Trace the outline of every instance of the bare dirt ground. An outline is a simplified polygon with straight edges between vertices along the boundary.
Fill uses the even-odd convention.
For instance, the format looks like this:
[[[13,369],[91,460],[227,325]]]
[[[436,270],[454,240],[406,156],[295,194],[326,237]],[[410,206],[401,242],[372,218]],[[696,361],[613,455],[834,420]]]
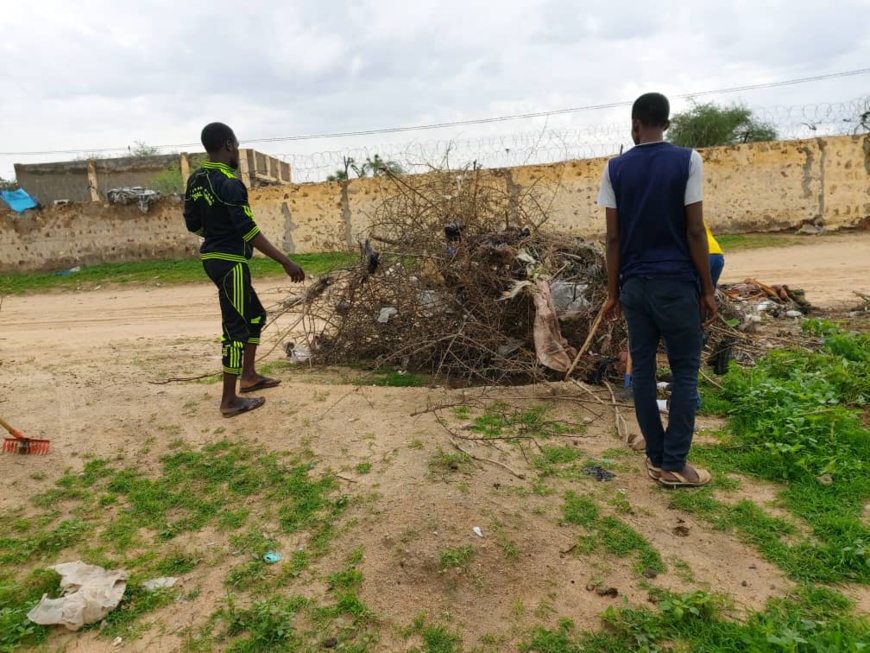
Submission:
[[[352,506],[328,554],[315,562],[309,584],[340,568],[348,552],[361,547],[365,552],[361,598],[380,617],[380,651],[407,650],[401,631],[422,611],[461,634],[470,651],[486,633],[503,643],[492,650],[511,650],[535,624],[554,625],[559,616],[571,617],[580,629],[597,629],[602,610],[621,601],[586,590],[590,582],[612,586],[633,605],[646,602],[648,585],[680,590],[703,588],[732,597],[736,609],[760,609],[769,597],[787,595],[792,583],[754,549],[730,536],[669,508],[669,494],[653,487],[644,472],[641,453],[618,459],[613,482],[551,480],[552,495],[534,492],[535,471],[516,447],[464,443],[462,447],[479,459],[469,468],[443,478],[429,469],[439,450],[451,452],[450,436],[431,413],[411,415],[433,404],[462,402],[481,394],[514,405],[552,404],[552,418],[586,426],[561,437],[592,460],[610,456],[623,445],[615,435],[612,408],[595,403],[549,402],[545,387],[466,391],[423,388],[378,388],[346,384],[347,371],[278,370],[285,383],[268,392],[265,408],[230,421],[217,412],[219,385],[198,383],[150,384],[160,379],[208,373],[219,368],[219,313],[211,285],[113,289],[5,298],[0,314],[0,413],[26,434],[53,440],[49,457],[0,456],[0,512],[29,505],[28,497],[51,488],[66,469],[80,470],[88,457],[118,460],[137,468],[156,471],[170,439],[181,438],[194,448],[224,439],[242,440],[263,451],[313,449],[321,468],[340,473]],[[870,291],[870,233],[829,237],[802,247],[751,250],[728,255],[723,282],[748,278],[805,288],[809,301],[824,307],[856,303],[851,290]],[[632,510],[619,516],[658,549],[670,571],[650,580],[633,573],[630,560],[570,554],[578,528],[560,525],[563,499],[567,489],[595,496],[606,506],[622,490]],[[176,543],[215,561],[182,576],[182,588],[201,590],[196,598],[144,618],[155,625],[123,648],[132,651],[181,651],[186,627],[200,627],[227,597],[223,581],[232,561],[211,554],[229,548],[224,534],[199,532]],[[93,632],[76,635],[54,634],[50,642],[68,651],[115,651],[111,642]],[[438,556],[446,547],[472,546],[478,551],[466,575],[442,572]],[[723,497],[774,506],[774,490],[746,481]],[[276,303],[288,293],[275,279],[259,282],[264,305]],[[862,611],[870,612],[870,594],[851,587]],[[271,349],[277,332],[274,326],[264,339],[263,354]],[[701,419],[701,431],[720,427],[715,420]],[[284,359],[280,348],[264,358],[266,362]],[[518,556],[505,556],[505,541],[512,542]],[[358,473],[357,464],[371,462],[371,473]],[[674,536],[677,525],[687,527],[689,537]],[[298,538],[286,538],[287,551],[300,545]],[[70,550],[58,562],[77,558]],[[483,539],[471,530],[480,526]]]
[[[815,305],[826,308],[839,308],[856,305],[856,298],[852,291],[870,292],[870,232],[855,232],[821,237],[808,236],[806,245],[790,247],[771,248],[726,252],[726,265],[721,278],[721,283],[734,283],[751,277],[768,284],[786,284],[793,288],[801,288],[805,290],[810,301]]]

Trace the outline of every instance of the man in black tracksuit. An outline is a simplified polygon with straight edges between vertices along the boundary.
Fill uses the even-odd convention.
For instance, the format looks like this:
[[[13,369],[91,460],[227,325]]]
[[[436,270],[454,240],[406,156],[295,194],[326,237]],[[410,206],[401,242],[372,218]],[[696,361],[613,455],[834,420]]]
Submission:
[[[189,177],[185,198],[184,218],[188,230],[205,238],[200,251],[205,272],[217,287],[222,315],[223,391],[220,409],[224,417],[231,417],[261,407],[266,401],[262,398],[241,398],[236,393],[236,381],[240,377],[240,393],[246,393],[277,386],[281,381],[261,376],[255,371],[255,356],[266,314],[252,286],[248,262],[256,249],[279,263],[294,282],[303,282],[305,277],[303,270],[269,242],[256,225],[248,202],[247,189],[233,174],[239,163],[239,144],[232,130],[222,123],[211,123],[203,129],[201,139],[210,160]]]

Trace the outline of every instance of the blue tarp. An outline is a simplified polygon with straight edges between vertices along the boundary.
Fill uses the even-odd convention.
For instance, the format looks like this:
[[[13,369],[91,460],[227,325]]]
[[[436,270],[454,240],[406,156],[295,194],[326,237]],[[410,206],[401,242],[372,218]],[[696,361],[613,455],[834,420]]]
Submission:
[[[14,191],[8,191],[6,190],[0,191],[3,200],[17,213],[22,213],[26,210],[37,207],[36,203],[25,190],[19,189]]]

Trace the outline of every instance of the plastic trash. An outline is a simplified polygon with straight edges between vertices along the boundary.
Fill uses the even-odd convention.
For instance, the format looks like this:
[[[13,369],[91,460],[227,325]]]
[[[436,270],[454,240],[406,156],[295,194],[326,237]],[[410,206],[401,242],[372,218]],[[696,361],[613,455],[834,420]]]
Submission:
[[[172,588],[176,584],[178,579],[175,577],[163,577],[144,581],[141,587],[147,591],[154,591],[160,589]]]
[[[141,213],[147,213],[151,205],[160,199],[161,195],[156,191],[137,186],[132,187],[114,188],[107,191],[106,196],[109,204],[118,204],[125,205],[136,202]]]
[[[118,606],[126,590],[127,580],[126,571],[118,570],[108,571],[101,567],[77,561],[47,567],[61,575],[60,586],[64,594],[60,599],[49,599],[45,594],[40,601],[27,615],[31,622],[41,625],[62,625],[73,631],[77,631],[84,625],[99,622]]]
[[[591,302],[583,295],[589,288],[589,284],[567,282],[563,281],[556,281],[550,285],[551,300],[555,311],[560,316],[568,312],[577,311],[588,308]]]
[[[498,355],[505,358],[511,355],[523,347],[525,343],[521,340],[516,339],[512,339],[497,349]]]
[[[285,351],[291,363],[307,363],[311,357],[310,351],[306,345],[298,345],[294,343],[288,343],[285,347]]]
[[[56,272],[55,275],[58,276],[66,276],[77,273],[81,271],[81,266],[76,266],[66,270]]]
[[[268,552],[263,556],[263,560],[268,564],[274,564],[280,561],[282,558],[281,554],[277,552]]]
[[[4,190],[0,191],[0,196],[10,207],[15,213],[20,214],[29,209],[38,208],[36,201],[23,189],[19,189],[15,190]]]
[[[390,319],[394,316],[398,314],[398,309],[394,307],[385,307],[381,309],[379,314],[377,318],[377,322],[384,324],[388,323]]]
[[[480,527],[475,526],[472,530],[478,537],[483,538],[484,536]]]

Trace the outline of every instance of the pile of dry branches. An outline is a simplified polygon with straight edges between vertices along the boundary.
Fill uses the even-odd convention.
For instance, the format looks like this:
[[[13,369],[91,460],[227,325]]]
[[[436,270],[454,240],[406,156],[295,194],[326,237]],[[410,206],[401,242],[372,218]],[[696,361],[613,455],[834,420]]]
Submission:
[[[390,177],[395,188],[378,209],[360,247],[360,264],[321,276],[304,294],[285,301],[284,310],[301,311],[307,342],[294,350],[322,364],[343,364],[362,361],[430,373],[447,382],[505,384],[574,377],[598,384],[606,378],[622,381],[627,344],[624,322],[603,322],[598,315],[606,297],[606,267],[601,247],[547,228],[549,189],[533,188],[520,192],[497,172],[472,168],[461,173],[436,171],[426,175]],[[719,295],[724,317],[707,333],[708,362],[724,370],[740,348],[748,357],[762,352],[752,344],[755,315],[738,292]],[[769,288],[756,282],[758,291],[783,308],[800,308],[786,287]]]
[[[434,172],[427,175],[392,178],[396,191],[379,207],[372,221],[358,266],[324,275],[303,296],[289,300],[286,308],[303,307],[310,354],[320,363],[346,363],[359,360],[429,372],[446,380],[497,384],[563,377],[594,323],[597,330],[574,374],[580,377],[601,376],[626,342],[622,324],[600,324],[595,321],[606,294],[606,270],[600,249],[578,238],[547,230],[547,190],[533,189],[518,194],[499,174],[474,168],[461,173]],[[554,309],[542,318],[541,305]]]

